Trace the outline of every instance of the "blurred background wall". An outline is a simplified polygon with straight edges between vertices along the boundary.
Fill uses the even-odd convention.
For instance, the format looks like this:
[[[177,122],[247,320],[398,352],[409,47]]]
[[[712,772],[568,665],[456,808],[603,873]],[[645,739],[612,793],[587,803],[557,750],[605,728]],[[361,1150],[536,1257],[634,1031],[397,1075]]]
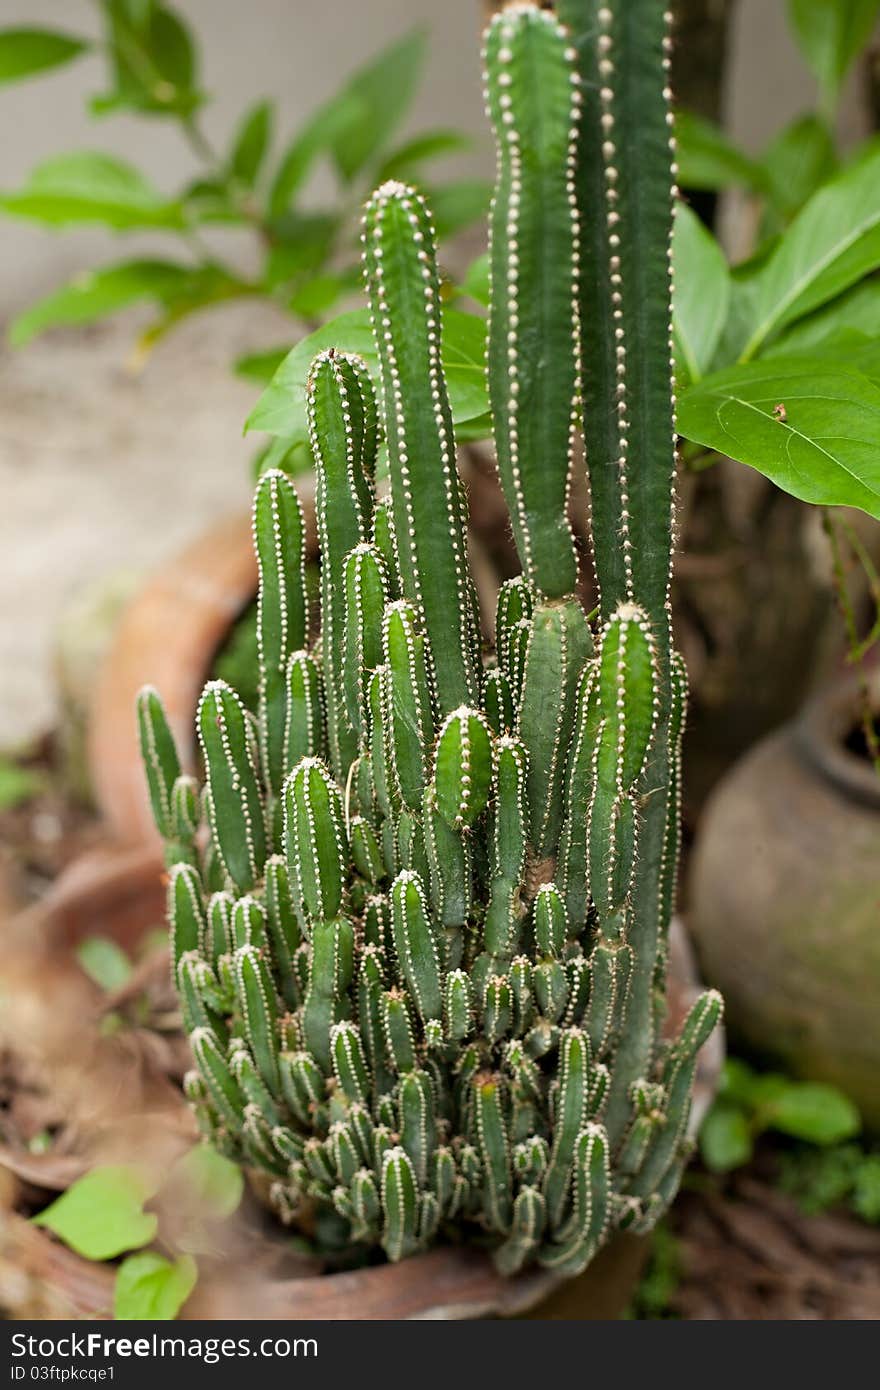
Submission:
[[[267,308],[238,303],[195,318],[169,337],[138,374],[130,369],[129,354],[137,311],[87,331],[52,333],[17,352],[0,347],[0,712],[5,747],[34,735],[51,719],[53,641],[61,612],[109,572],[137,573],[157,564],[215,517],[246,503],[249,489],[248,459],[254,447],[241,439],[241,423],[254,397],[254,388],[231,377],[228,364],[233,355],[290,338],[290,324]],[[492,163],[480,92],[478,35],[484,6],[475,0],[177,0],[201,43],[203,83],[216,100],[206,109],[205,130],[222,149],[243,109],[258,95],[277,98],[282,139],[356,66],[415,23],[428,24],[431,38],[428,66],[408,123],[410,129],[454,124],[474,135],[474,151],[462,161],[464,171],[488,173]],[[5,134],[0,162],[0,188],[17,187],[33,165],[51,154],[88,147],[123,155],[162,188],[171,188],[195,169],[193,158],[172,124],[119,115],[91,121],[85,113],[88,96],[102,89],[101,64],[91,57],[55,74],[0,89],[0,117]],[[811,80],[786,31],[784,0],[740,0],[735,15],[725,106],[728,127],[748,148],[759,149],[773,131],[812,102]],[[0,318],[4,319],[85,267],[142,250],[161,250],[161,238],[116,238],[94,228],[53,233],[3,217],[0,221]],[[87,0],[0,0],[1,25],[44,23],[76,33],[96,33],[96,13]],[[856,134],[859,106],[853,94],[843,118]]]

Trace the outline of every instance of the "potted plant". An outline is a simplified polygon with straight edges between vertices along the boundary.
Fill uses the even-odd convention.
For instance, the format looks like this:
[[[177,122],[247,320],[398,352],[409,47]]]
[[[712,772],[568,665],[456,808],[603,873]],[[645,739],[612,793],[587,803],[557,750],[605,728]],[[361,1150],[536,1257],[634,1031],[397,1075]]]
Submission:
[[[307,1231],[327,1266],[360,1262],[360,1271],[319,1279],[309,1311],[333,1316],[335,1279],[392,1287],[401,1259],[414,1308],[439,1267],[453,1270],[448,1309],[484,1311],[468,1291],[475,1260],[515,1283],[578,1278],[618,1232],[647,1232],[672,1200],[690,1149],[686,1131],[697,1058],[721,1016],[718,994],[700,995],[672,1041],[662,1041],[668,935],[675,883],[685,669],[671,647],[668,604],[674,459],[669,350],[671,196],[666,21],[661,5],[645,2],[637,27],[621,0],[603,7],[564,5],[572,30],[531,3],[505,8],[486,33],[486,93],[500,153],[492,219],[489,391],[501,479],[523,572],[499,593],[493,656],[483,659],[444,366],[435,234],[426,200],[401,181],[384,182],[366,206],[363,253],[382,403],[360,356],[328,346],[313,360],[307,388],[321,566],[319,636],[311,633],[305,580],[306,518],[290,478],[273,468],[258,482],[253,516],[258,568],[259,707],[253,720],[227,682],[209,681],[197,710],[205,786],[183,771],[158,692],[142,690],[137,714],[153,813],[166,846],[173,970],[195,1063],[184,1086],[205,1136],[244,1167],[273,1213]],[[578,390],[584,401],[601,611],[595,635],[575,593],[578,568],[566,511]],[[387,447],[391,500],[376,501],[373,472],[380,433]],[[594,329],[589,351],[581,351],[580,318]]]
[[[157,1034],[141,1021],[142,1000],[155,993],[164,1016],[168,962],[151,955],[121,989],[98,990],[78,966],[84,944],[108,938],[132,956],[163,915],[166,893],[152,852],[142,848],[84,856],[60,879],[46,899],[8,924],[3,979],[10,1005],[3,1014],[2,1036],[8,1076],[21,1075],[21,1118],[14,1094],[5,1112],[0,1160],[6,1173],[3,1255],[18,1271],[18,1316],[108,1317],[116,1305],[132,1310],[140,1294],[129,1284],[139,1253],[116,1265],[92,1245],[88,1255],[53,1238],[73,1239],[72,1226],[46,1207],[46,1200],[78,1183],[89,1184],[89,1203],[101,1202],[100,1188],[122,1164],[135,1190],[144,1165],[163,1175],[194,1164],[195,1125],[180,1088],[179,1049],[174,1034]],[[187,1220],[181,1230],[179,1190],[172,1184],[170,1202],[160,1194],[160,1230],[167,1259],[144,1271],[156,1296],[181,1305],[184,1318],[346,1316],[448,1316],[616,1317],[624,1309],[648,1250],[648,1237],[616,1237],[579,1278],[560,1285],[550,1272],[538,1270],[514,1282],[499,1275],[479,1251],[438,1250],[425,1270],[431,1276],[412,1283],[410,1263],[315,1277],[320,1265],[292,1252],[283,1227],[270,1228],[252,1201],[230,1220],[236,1189],[225,1162],[208,1148],[203,1161],[210,1188],[186,1193]],[[668,1009],[663,1036],[676,1035],[700,991],[688,940],[678,919],[673,920],[669,941]],[[717,1031],[698,1059],[689,1132],[694,1136],[716,1091],[723,1052]],[[186,1298],[178,1278],[193,1251],[198,1260],[196,1289]],[[221,1172],[226,1220],[217,1225],[217,1167]],[[101,1232],[87,1206],[80,1211],[95,1239]],[[132,1019],[108,1032],[107,1022],[122,1010]],[[50,1145],[34,1144],[48,1122],[52,1135]],[[150,1301],[154,1316],[174,1316],[169,1308]],[[76,1039],[58,1022],[76,1018]],[[139,1227],[143,1186],[131,1216]],[[41,1212],[41,1225],[26,1220],[28,1212]],[[247,1262],[248,1279],[241,1281],[241,1262]]]

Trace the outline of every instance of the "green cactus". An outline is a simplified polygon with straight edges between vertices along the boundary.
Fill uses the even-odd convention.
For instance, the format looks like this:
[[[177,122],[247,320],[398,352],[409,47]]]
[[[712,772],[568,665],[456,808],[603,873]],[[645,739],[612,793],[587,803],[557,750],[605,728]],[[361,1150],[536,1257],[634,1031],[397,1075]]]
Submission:
[[[256,721],[224,682],[208,683],[198,711],[205,792],[183,775],[157,693],[142,691],[137,712],[151,801],[171,867],[168,901],[175,975],[196,1067],[185,1083],[201,1128],[223,1152],[264,1173],[279,1217],[323,1209],[342,1242],[401,1260],[457,1228],[488,1240],[505,1275],[535,1261],[568,1276],[582,1270],[614,1229],[648,1230],[674,1195],[688,1151],[686,1128],[697,1053],[721,1015],[717,994],[702,996],[673,1044],[660,1041],[667,933],[674,895],[685,674],[670,645],[668,601],[674,458],[669,358],[671,177],[666,18],[657,0],[559,0],[559,17],[533,4],[510,4],[489,25],[485,53],[488,108],[499,150],[493,213],[488,377],[500,474],[523,570],[499,594],[494,656],[481,653],[476,595],[466,558],[466,512],[441,361],[440,295],[430,211],[415,189],[386,182],[369,202],[364,221],[364,265],[378,358],[381,407],[362,361],[330,350],[317,357],[307,382],[322,566],[320,636],[310,633],[303,575],[304,520],[291,481],[275,470],[260,479],[253,516],[260,575],[260,701]],[[591,485],[593,546],[602,607],[595,635],[576,595],[577,562],[568,515],[573,431],[582,414]],[[374,465],[380,434],[387,445],[391,499],[375,498]]]

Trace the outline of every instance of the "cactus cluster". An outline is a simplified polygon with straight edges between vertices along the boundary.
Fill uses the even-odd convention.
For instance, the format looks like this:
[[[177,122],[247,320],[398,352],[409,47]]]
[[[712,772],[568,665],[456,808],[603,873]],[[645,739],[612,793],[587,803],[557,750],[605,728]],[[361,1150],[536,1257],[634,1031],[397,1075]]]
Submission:
[[[321,563],[319,632],[306,597],[304,515],[291,480],[274,470],[259,480],[252,517],[259,568],[259,707],[253,716],[223,681],[207,684],[197,713],[205,787],[183,774],[156,691],[139,695],[140,732],[156,821],[167,843],[173,968],[195,1064],[185,1087],[203,1130],[221,1150],[265,1175],[272,1205],[285,1220],[307,1212],[341,1247],[380,1247],[395,1261],[455,1233],[488,1243],[505,1274],[534,1260],[567,1275],[580,1272],[615,1228],[648,1229],[673,1197],[687,1153],[686,1126],[697,1054],[720,1015],[717,995],[703,996],[673,1043],[662,1042],[666,937],[675,877],[684,667],[670,651],[668,601],[674,448],[669,363],[670,144],[665,19],[655,0],[563,1],[560,18],[531,4],[508,5],[488,27],[485,52],[487,103],[499,150],[492,218],[488,381],[499,469],[523,572],[500,588],[492,653],[482,651],[478,603],[467,560],[467,515],[441,358],[442,306],[430,212],[416,190],[387,182],[366,206],[362,252],[379,366],[380,404],[362,360],[330,349],[315,358],[307,385]],[[593,543],[602,606],[595,633],[576,595],[578,562],[568,515],[575,433],[583,407],[593,505]],[[376,451],[386,447],[391,496],[376,493]]]

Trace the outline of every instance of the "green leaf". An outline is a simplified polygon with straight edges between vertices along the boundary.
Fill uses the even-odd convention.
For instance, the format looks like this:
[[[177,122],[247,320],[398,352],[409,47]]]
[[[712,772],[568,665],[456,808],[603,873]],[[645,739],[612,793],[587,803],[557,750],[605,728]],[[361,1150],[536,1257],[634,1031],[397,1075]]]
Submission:
[[[753,281],[752,325],[741,359],[751,359],[771,337],[787,325],[819,307],[880,266],[880,141],[870,141],[862,157],[813,196],[795,219]]]
[[[310,173],[316,159],[328,151],[337,131],[343,132],[349,128],[355,105],[353,98],[347,101],[341,97],[337,97],[316,112],[287,145],[280,160],[269,190],[268,205],[270,216],[277,217],[284,213],[294,202]]]
[[[43,787],[45,779],[42,773],[35,769],[23,766],[4,755],[0,755],[0,811],[13,809],[25,804],[35,796]]]
[[[108,40],[115,86],[110,92],[92,99],[92,110],[98,114],[125,108],[147,114],[189,117],[204,98],[197,90],[197,67],[195,47],[189,29],[178,13],[154,1],[133,6],[129,0],[103,0],[108,26]]]
[[[338,99],[348,114],[343,126],[332,131],[329,146],[340,174],[347,181],[351,181],[373,159],[378,156],[409,108],[427,51],[425,30],[416,29],[386,49],[352,77],[343,89]]]
[[[821,505],[851,505],[880,518],[880,388],[860,373],[820,359],[803,356],[738,366],[715,374],[684,391],[678,405],[678,429],[684,437],[752,466],[795,497]]]
[[[57,31],[34,27],[0,29],[0,83],[10,83],[68,63],[92,46],[89,40],[81,39]]]
[[[838,163],[833,140],[827,124],[815,116],[807,115],[793,122],[776,137],[762,156],[761,165],[766,175],[768,196],[774,209],[784,221],[790,220],[819,188],[834,175]]]
[[[268,385],[283,361],[293,349],[289,344],[246,355],[234,360],[233,371],[244,379],[262,386]]]
[[[713,1172],[722,1173],[741,1166],[750,1161],[754,1149],[748,1122],[742,1111],[735,1107],[719,1101],[710,1109],[700,1129],[699,1138],[700,1153],[705,1166]]]
[[[77,152],[53,157],[32,170],[24,186],[17,191],[0,195],[0,205],[9,213],[53,225],[93,222],[104,223],[116,229],[160,227],[179,229],[183,226],[182,212],[178,204],[164,200],[139,172],[130,165],[109,155],[95,152]]]
[[[488,210],[491,197],[491,186],[482,179],[450,182],[427,190],[427,196],[438,241],[442,241],[453,236],[459,231],[484,217]]]
[[[274,117],[274,102],[262,101],[255,104],[245,115],[236,133],[229,159],[230,176],[246,187],[253,187],[258,177],[269,148]]]
[[[315,321],[324,318],[346,292],[352,289],[352,275],[346,272],[319,272],[299,283],[292,292],[288,301],[290,311],[308,321]]]
[[[267,255],[263,271],[263,282],[270,291],[297,279],[323,269],[332,253],[340,222],[339,216],[331,213],[315,212],[304,213],[291,210],[272,222],[273,244]]]
[[[245,225],[241,209],[236,203],[228,181],[221,178],[198,178],[187,184],[178,196],[188,223]]]
[[[289,439],[292,447],[309,453],[305,395],[306,380],[313,358],[320,351],[331,346],[361,355],[374,378],[378,381],[378,362],[368,310],[360,309],[339,316],[299,342],[281,363],[247,420],[245,431],[260,430]],[[443,321],[443,359],[455,424],[471,421],[486,414],[488,406],[484,364],[486,329],[485,321],[477,316],[446,308]]]
[[[366,67],[355,73],[336,95],[319,108],[290,142],[282,155],[269,191],[269,213],[276,218],[294,203],[319,155],[331,154],[342,177],[350,181],[374,155],[379,153],[409,105],[424,55],[424,34],[419,29],[387,49]]]
[[[712,361],[727,315],[730,297],[730,275],[726,259],[714,237],[686,204],[678,203],[675,210],[673,242],[674,290],[674,326],[677,372],[681,379],[699,380]]]
[[[880,0],[789,0],[790,22],[803,53],[819,82],[823,108],[827,114],[833,114],[842,82],[850,66],[868,41],[880,10]]]
[[[117,1273],[114,1290],[114,1319],[119,1320],[171,1320],[175,1318],[195,1286],[198,1274],[196,1262],[190,1255],[184,1255],[172,1262],[152,1250],[127,1257],[121,1264]]]
[[[398,179],[405,182],[420,182],[422,168],[424,164],[468,149],[472,143],[471,139],[459,131],[448,129],[441,129],[422,133],[405,142],[387,155],[374,176],[377,184],[390,179]]]
[[[678,111],[675,122],[678,180],[681,187],[688,189],[720,190],[735,185],[741,185],[759,192],[764,192],[766,187],[766,175],[762,166],[733,144],[715,124],[707,119],[687,111]]]
[[[756,1078],[752,1069],[747,1063],[736,1057],[728,1057],[724,1062],[719,1089],[719,1096],[725,1102],[748,1109],[752,1106],[753,1089]]]
[[[762,360],[768,360],[775,356],[806,352],[812,352],[833,342],[873,336],[880,326],[880,276],[871,276],[860,282],[838,297],[792,325],[762,351]]]
[[[853,1209],[861,1219],[871,1224],[880,1224],[880,1154],[873,1154],[866,1157],[859,1166],[855,1180],[851,1201]]]
[[[147,354],[166,333],[188,316],[204,308],[238,298],[248,297],[256,292],[253,285],[235,278],[223,266],[207,263],[193,268],[163,300],[163,313],[139,337],[137,347],[140,354]]]
[[[132,966],[127,955],[117,943],[111,939],[101,936],[92,936],[83,941],[76,949],[77,960],[89,978],[103,990],[110,992],[124,985],[131,975]]]
[[[830,1085],[808,1082],[792,1082],[776,1099],[768,1111],[766,1122],[768,1126],[794,1137],[819,1145],[828,1145],[849,1138],[861,1130],[861,1121],[857,1108],[843,1093]]]
[[[300,446],[294,447],[291,442],[281,437],[270,437],[268,441],[255,455],[251,462],[252,479],[256,483],[267,471],[278,469],[292,476],[309,470],[313,463]],[[237,680],[220,668],[218,663],[216,674],[227,680],[244,697],[244,689],[241,679],[241,666],[237,672]],[[249,665],[247,669],[252,672],[257,666],[256,632],[254,630],[253,657],[248,656]],[[377,477],[379,472],[377,461]]]
[[[490,260],[489,253],[485,252],[474,260],[469,267],[461,286],[462,293],[468,296],[478,304],[484,307],[488,307],[490,300]]]
[[[77,1253],[91,1260],[105,1260],[147,1244],[155,1237],[158,1223],[156,1215],[143,1212],[144,1203],[155,1194],[156,1188],[140,1169],[124,1165],[109,1165],[96,1168],[73,1183],[69,1189],[34,1218],[34,1223],[50,1230]]]
[[[216,1219],[224,1219],[232,1215],[238,1207],[243,1196],[244,1182],[240,1167],[206,1144],[199,1144],[177,1161],[171,1172],[171,1182],[180,1181],[185,1187],[189,1195],[189,1204],[198,1206],[205,1213]]]
[[[14,346],[21,346],[35,336],[52,327],[90,322],[112,314],[138,300],[149,298],[165,301],[183,286],[191,272],[188,267],[161,260],[135,260],[81,273],[68,284],[30,306],[12,322],[9,328],[9,341]]]

